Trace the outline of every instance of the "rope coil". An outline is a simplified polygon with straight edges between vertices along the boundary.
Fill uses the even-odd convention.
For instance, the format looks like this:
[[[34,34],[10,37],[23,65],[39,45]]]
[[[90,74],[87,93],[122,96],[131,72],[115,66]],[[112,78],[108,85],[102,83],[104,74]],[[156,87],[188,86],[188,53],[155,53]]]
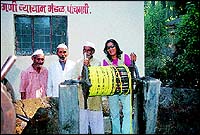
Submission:
[[[129,94],[132,89],[131,74],[127,66],[125,65],[121,65],[116,67],[112,65],[108,65],[110,66],[94,66],[88,67],[88,76],[89,80],[92,85],[89,89],[89,96],[107,96],[117,94]]]

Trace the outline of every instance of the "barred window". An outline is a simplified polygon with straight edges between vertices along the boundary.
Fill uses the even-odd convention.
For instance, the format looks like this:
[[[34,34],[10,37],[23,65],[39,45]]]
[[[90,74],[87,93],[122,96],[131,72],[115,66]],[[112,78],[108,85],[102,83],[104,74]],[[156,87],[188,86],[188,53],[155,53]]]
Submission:
[[[35,16],[19,15],[15,15],[15,49],[16,55],[26,56],[30,55],[37,49],[43,49],[43,50],[46,55],[55,54],[56,54],[56,49],[57,45],[61,43],[65,43],[67,46],[68,40],[67,30],[68,28],[68,20],[67,16]]]

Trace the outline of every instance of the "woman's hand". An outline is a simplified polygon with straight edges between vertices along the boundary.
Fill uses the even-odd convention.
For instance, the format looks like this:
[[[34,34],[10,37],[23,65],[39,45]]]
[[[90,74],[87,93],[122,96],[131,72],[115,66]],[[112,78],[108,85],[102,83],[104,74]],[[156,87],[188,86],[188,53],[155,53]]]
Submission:
[[[131,53],[130,55],[131,61],[134,61],[135,62],[137,58],[136,54],[135,53]]]

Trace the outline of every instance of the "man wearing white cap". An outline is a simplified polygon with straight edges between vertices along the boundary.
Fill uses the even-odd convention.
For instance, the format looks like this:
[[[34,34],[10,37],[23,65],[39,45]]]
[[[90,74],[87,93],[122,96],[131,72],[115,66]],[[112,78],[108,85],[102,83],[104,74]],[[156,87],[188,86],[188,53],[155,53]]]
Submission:
[[[47,68],[43,66],[45,58],[44,54],[42,50],[43,49],[38,49],[32,54],[31,58],[33,62],[31,66],[30,66],[25,70],[21,72],[21,78],[20,87],[21,99],[36,98],[45,97],[46,95],[47,86],[48,72]]]
[[[81,85],[79,85],[79,89],[78,93],[79,97],[80,117],[79,118],[80,134],[87,134],[89,133],[89,129],[90,127],[91,134],[104,134],[104,124],[103,117],[102,104],[102,100],[101,96],[88,97],[87,100],[87,109],[85,106],[84,98]],[[86,41],[83,45],[83,58],[78,59],[75,68],[76,77],[79,79],[81,79],[81,74],[83,65],[88,66],[99,66],[101,65],[101,61],[94,57],[93,55],[95,52],[95,46],[92,42]]]
[[[48,79],[48,83],[47,96],[54,97],[59,97],[59,85],[60,83],[65,81],[66,80],[72,79],[72,71],[74,67],[75,64],[76,63],[71,60],[68,59],[69,51],[67,46],[63,43],[62,43],[57,46],[57,52],[58,60],[52,63],[49,67],[48,72],[49,70]]]

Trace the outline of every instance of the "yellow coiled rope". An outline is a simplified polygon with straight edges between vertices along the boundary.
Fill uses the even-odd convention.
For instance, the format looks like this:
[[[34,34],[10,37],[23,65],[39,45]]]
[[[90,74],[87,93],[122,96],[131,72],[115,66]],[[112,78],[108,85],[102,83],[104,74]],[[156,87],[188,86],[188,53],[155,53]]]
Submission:
[[[89,96],[96,96],[109,95],[113,93],[114,93],[113,90],[114,87],[116,82],[115,81],[113,78],[114,75],[112,71],[110,66],[92,66],[88,68],[89,70],[89,79],[92,85],[89,90]]]
[[[109,66],[94,66],[88,67],[89,72],[89,76],[88,77],[92,85],[89,90],[89,96],[103,96],[117,94],[129,94],[132,89],[131,76],[131,74],[127,66],[125,65],[121,65],[117,67],[111,65]],[[122,74],[127,74],[126,83],[123,76],[123,80],[122,78]],[[122,91],[124,90],[123,87],[127,88],[126,89],[126,91]],[[122,73],[123,72],[125,73]]]

